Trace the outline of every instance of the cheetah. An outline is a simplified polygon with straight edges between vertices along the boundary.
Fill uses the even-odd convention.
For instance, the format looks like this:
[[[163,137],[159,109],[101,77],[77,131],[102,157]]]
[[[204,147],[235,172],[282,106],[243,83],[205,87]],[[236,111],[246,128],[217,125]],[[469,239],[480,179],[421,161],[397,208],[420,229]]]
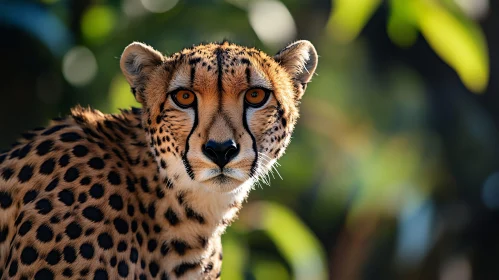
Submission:
[[[302,40],[290,44],[272,57],[259,50],[227,42],[199,44],[166,57],[144,43],[135,42],[126,47],[120,59],[120,67],[141,107],[121,110],[120,114],[105,114],[89,108],[75,107],[67,117],[53,119],[48,127],[27,132],[10,150],[0,154],[0,272],[2,279],[215,279],[220,278],[222,259],[221,235],[236,216],[253,185],[284,154],[299,114],[298,107],[307,85],[314,73],[318,58],[315,48],[309,41]]]

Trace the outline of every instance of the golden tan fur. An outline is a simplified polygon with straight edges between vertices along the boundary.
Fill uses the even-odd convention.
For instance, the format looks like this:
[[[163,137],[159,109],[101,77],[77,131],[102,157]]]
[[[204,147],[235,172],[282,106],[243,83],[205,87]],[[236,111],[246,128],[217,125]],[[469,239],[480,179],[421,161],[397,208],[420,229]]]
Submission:
[[[74,108],[69,117],[52,121],[48,127],[27,133],[13,149],[0,155],[0,262],[2,279],[94,278],[99,279],[215,279],[220,277],[222,254],[220,236],[236,215],[253,184],[284,153],[298,116],[297,106],[316,67],[317,53],[308,41],[298,41],[272,57],[258,50],[227,43],[199,45],[167,57],[145,45],[136,42],[125,49],[120,65],[142,109],[125,110],[116,115],[107,115],[91,109]],[[238,154],[223,166],[215,164],[202,149],[208,141],[222,142],[228,140],[237,142]],[[253,87],[264,88],[270,95],[262,107],[252,107],[244,102],[244,93]],[[196,94],[196,104],[189,108],[181,108],[172,100],[171,93],[181,88]]]

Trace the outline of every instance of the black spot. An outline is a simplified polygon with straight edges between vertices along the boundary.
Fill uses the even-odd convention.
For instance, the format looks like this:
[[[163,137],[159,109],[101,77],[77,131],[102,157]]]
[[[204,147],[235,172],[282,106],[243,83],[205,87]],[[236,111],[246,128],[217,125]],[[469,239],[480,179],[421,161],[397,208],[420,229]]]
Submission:
[[[172,209],[171,206],[165,213],[165,217],[172,226],[174,226],[178,224],[179,223],[179,219],[177,215]]]
[[[75,167],[70,167],[72,168],[68,168],[64,175],[64,180],[67,182],[72,182],[76,180],[78,178],[79,174],[79,170]]]
[[[37,153],[37,154],[41,156],[45,155],[52,150],[53,146],[54,146],[54,142],[51,140],[46,140],[42,142],[36,147]]]
[[[14,173],[13,169],[9,168],[3,168],[2,172],[2,176],[5,181],[9,180],[13,174]]]
[[[166,243],[163,243],[161,246],[160,251],[163,256],[164,256],[169,252],[169,248]]]
[[[240,60],[242,64],[245,64],[250,65],[250,61],[246,58],[241,58],[241,60]]]
[[[110,171],[108,174],[107,179],[112,185],[119,185],[121,183],[121,179],[119,175],[119,174],[114,171]]]
[[[94,250],[93,246],[89,243],[85,243],[80,246],[80,254],[83,258],[87,259],[91,259],[94,255]]]
[[[11,195],[7,192],[3,191],[0,191],[0,207],[4,209],[9,208],[12,204],[13,200]]]
[[[127,189],[131,192],[134,192],[135,191],[135,187],[134,183],[131,178],[127,176],[126,181],[127,185]]]
[[[110,261],[110,265],[113,267],[115,267],[117,262],[117,258],[114,256],[113,256]]]
[[[151,219],[155,219],[155,213],[156,215],[155,208],[155,204],[153,203],[151,203],[148,208],[148,214]]]
[[[54,224],[56,224],[60,222],[60,220],[58,216],[54,215],[55,216],[51,217],[50,222]]]
[[[59,159],[59,165],[62,167],[64,167],[68,165],[69,163],[69,159],[70,159],[69,155],[65,154]]]
[[[26,157],[27,154],[31,151],[32,145],[30,142],[29,144],[27,144],[22,148],[19,150],[19,159],[21,159],[25,157]]]
[[[192,65],[194,65],[200,62],[201,61],[201,57],[196,57],[198,58],[192,58],[189,60],[189,64]]]
[[[87,150],[89,149],[82,145],[76,145],[73,149],[72,151],[75,156],[78,157],[83,157],[87,155],[89,151]]]
[[[55,161],[53,158],[48,158],[50,159],[45,160],[40,166],[39,172],[42,174],[47,175],[51,174],[54,170],[56,162]]]
[[[24,265],[29,265],[36,261],[38,257],[38,252],[33,247],[29,246],[28,246],[24,248],[21,253],[21,263],[26,264]]]
[[[65,205],[69,206],[73,204],[75,200],[74,195],[72,191],[68,189],[61,190],[58,194],[59,201],[63,202]]]
[[[161,227],[159,225],[155,225],[154,224],[153,229],[155,233],[160,233],[161,231]]]
[[[16,275],[18,270],[18,262],[15,260],[11,262],[9,269],[9,276],[12,277]]]
[[[51,265],[55,265],[59,262],[61,258],[61,254],[58,250],[54,249],[48,253],[45,259],[47,263]]]
[[[92,197],[98,199],[102,197],[104,193],[104,187],[100,184],[96,183],[91,187],[89,192]]]
[[[151,274],[151,275],[153,278],[156,277],[159,271],[159,267],[157,263],[153,261],[149,264],[149,270]]]
[[[60,135],[60,140],[63,142],[74,142],[79,140],[83,138],[78,134],[74,132],[68,132]]]
[[[178,240],[174,240],[170,242],[174,250],[180,255],[184,255],[186,251],[186,250],[190,249],[189,245],[184,242],[185,241]]]
[[[118,267],[118,272],[121,277],[127,277],[129,272],[129,270],[128,266],[125,261],[123,261],[123,260],[119,262]]]
[[[92,279],[97,280],[108,280],[108,276],[107,272],[103,269],[97,269],[94,274],[94,278]]]
[[[81,270],[80,273],[81,276],[85,276],[88,275],[89,271],[89,269],[87,268],[85,268]]]
[[[103,220],[103,215],[102,211],[97,208],[93,206],[89,206],[84,209],[83,209],[82,213],[84,217],[94,222],[99,222]]]
[[[30,231],[32,226],[32,222],[30,221],[24,221],[19,228],[18,233],[19,231],[20,236],[23,236]]]
[[[182,205],[184,201],[184,196],[186,195],[182,192],[179,192],[177,195],[177,200],[180,205]]]
[[[91,168],[99,170],[104,168],[105,164],[103,160],[101,158],[97,157],[92,157],[88,162],[88,164]]]
[[[116,229],[120,234],[124,234],[128,233],[129,227],[128,223],[124,220],[120,218],[115,218],[117,219],[114,219],[113,223]]]
[[[47,199],[41,199],[37,201],[36,206],[35,206],[38,211],[38,213],[43,214],[47,214],[53,210],[51,202]]]
[[[196,212],[191,208],[187,206],[185,208],[187,218],[189,219],[198,221],[201,224],[205,224],[204,217],[200,215],[200,214]]]
[[[141,177],[140,180],[140,185],[143,191],[145,192],[149,192],[150,190],[149,188],[147,179],[145,177]]]
[[[211,262],[209,263],[208,263],[204,269],[205,274],[206,273],[212,270],[213,268],[213,263]]]
[[[18,180],[22,183],[29,181],[33,175],[33,166],[29,165],[24,165],[20,171],[18,175]]]
[[[38,194],[38,191],[34,190],[29,190],[31,191],[26,192],[25,196],[24,194],[23,203],[26,204],[27,204],[35,200]],[[0,198],[0,205],[2,204]]]
[[[70,277],[74,274],[73,273],[71,269],[72,268],[67,267],[69,268],[65,268],[63,271],[63,276]]]
[[[120,195],[116,194],[114,194],[109,197],[109,205],[114,209],[118,211],[122,210],[123,208],[123,201]]]
[[[121,240],[118,244],[117,248],[118,252],[123,252],[127,250],[127,246],[126,242],[122,241]]]
[[[151,239],[150,241],[149,239],[148,246],[148,250],[149,252],[153,252],[157,247],[157,241],[155,239]]]
[[[46,268],[41,268],[43,269],[38,270],[34,276],[34,279],[37,280],[49,280],[54,279],[54,274],[50,269]]]
[[[129,204],[127,208],[127,212],[130,217],[133,217],[134,216],[135,208],[134,209],[133,205]]]
[[[179,277],[186,273],[188,271],[196,268],[200,266],[199,265],[198,263],[182,263],[182,264],[175,267],[174,272],[177,277]]]
[[[91,178],[87,176],[85,177],[83,177],[80,181],[81,184],[84,185],[89,185],[91,182]]]
[[[41,135],[49,135],[62,129],[68,126],[69,125],[59,125],[51,127],[42,133]]]
[[[143,238],[142,236],[138,231],[136,234],[136,238],[139,245],[141,246],[143,242]]]
[[[21,211],[15,221],[15,226],[19,225],[22,221],[24,217],[24,211],[22,211],[22,213]]]
[[[137,249],[133,247],[130,252],[130,261],[133,263],[137,263],[138,259],[138,253]]]
[[[52,240],[54,236],[52,229],[48,226],[44,224],[43,224],[38,227],[36,237],[40,242],[48,242]]]
[[[283,127],[286,127],[287,123],[286,119],[283,117],[281,120]]]
[[[142,223],[142,227],[144,231],[145,234],[148,235],[149,235],[150,229],[149,231],[149,226],[144,220]]]
[[[81,227],[77,222],[74,221],[67,225],[65,232],[67,236],[71,239],[75,239],[81,236],[82,232],[82,228]]]
[[[82,203],[86,202],[87,198],[87,195],[84,193],[80,193],[78,197],[78,201],[81,203]]]
[[[9,230],[8,226],[4,226],[0,231],[0,244],[4,242],[7,238],[9,231]]]
[[[10,159],[14,158],[19,157],[19,151],[20,151],[19,149],[15,149],[15,150],[11,152],[10,157]],[[20,143],[14,143],[13,146],[14,147]]]
[[[63,250],[63,252],[64,260],[69,263],[73,263],[76,259],[76,250],[71,246],[66,246]]]
[[[137,227],[138,227],[137,223],[134,219],[131,224],[132,231],[135,232],[137,231]]]
[[[105,250],[107,250],[113,247],[113,241],[111,236],[107,233],[101,233],[98,237],[98,242],[99,246]]]

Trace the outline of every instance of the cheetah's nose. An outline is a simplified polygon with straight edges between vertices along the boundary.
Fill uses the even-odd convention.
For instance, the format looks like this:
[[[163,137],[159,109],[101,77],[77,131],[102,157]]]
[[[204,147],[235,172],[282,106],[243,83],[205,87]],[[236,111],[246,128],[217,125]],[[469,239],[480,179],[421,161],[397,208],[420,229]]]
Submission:
[[[209,140],[206,144],[202,146],[202,150],[204,154],[221,168],[222,168],[231,160],[236,157],[239,152],[239,148],[237,144],[231,139],[222,143],[211,140]]]

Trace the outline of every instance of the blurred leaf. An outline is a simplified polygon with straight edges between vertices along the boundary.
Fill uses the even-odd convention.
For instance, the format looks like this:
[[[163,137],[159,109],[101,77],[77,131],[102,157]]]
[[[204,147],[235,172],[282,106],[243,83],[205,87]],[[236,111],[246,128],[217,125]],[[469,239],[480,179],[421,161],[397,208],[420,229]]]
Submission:
[[[401,47],[407,47],[412,45],[417,41],[418,32],[415,20],[409,4],[407,0],[391,0],[390,13],[388,20],[387,29],[388,34],[391,40],[395,43]]]
[[[283,280],[292,279],[283,264],[278,261],[270,259],[266,256],[261,255],[257,257],[254,264],[252,269],[256,279],[262,279]],[[232,279],[231,277],[226,279]]]
[[[113,8],[109,6],[100,5],[96,5],[91,7],[84,13],[81,24],[81,27],[83,35],[86,39],[94,43],[103,41],[113,30],[115,26],[116,22],[116,17],[115,12]]]
[[[486,88],[489,77],[489,67],[488,52],[484,36],[478,25],[463,16],[459,18],[446,9],[436,1],[422,0],[412,0],[413,9],[421,32],[431,46],[440,57],[453,68],[454,68],[467,88],[476,93],[483,92]]]
[[[223,279],[243,280],[243,269],[246,262],[247,256],[247,252],[246,248],[241,245],[241,240],[236,238],[233,233],[234,232],[230,227],[222,237],[223,254],[231,257],[224,258],[222,268],[222,273]]]
[[[291,210],[277,203],[265,202],[256,202],[246,206],[244,211],[245,215],[241,217],[241,222],[252,230],[258,229],[265,231],[275,244],[283,256],[289,263],[293,269],[294,279],[302,280],[300,279],[312,280],[327,279],[326,262],[325,254],[319,242],[310,229],[304,224],[300,220]]]
[[[110,112],[114,113],[118,113],[120,109],[124,109],[129,108],[132,106],[137,107],[141,107],[140,103],[136,101],[133,95],[130,91],[130,86],[122,75],[118,73],[112,81],[110,86],[109,93],[109,108]]]
[[[350,0],[336,0],[334,2],[333,13],[328,23],[328,27],[335,39],[341,42],[346,43],[351,41],[356,38],[371,16],[381,3],[381,0],[358,0],[354,1]]]

